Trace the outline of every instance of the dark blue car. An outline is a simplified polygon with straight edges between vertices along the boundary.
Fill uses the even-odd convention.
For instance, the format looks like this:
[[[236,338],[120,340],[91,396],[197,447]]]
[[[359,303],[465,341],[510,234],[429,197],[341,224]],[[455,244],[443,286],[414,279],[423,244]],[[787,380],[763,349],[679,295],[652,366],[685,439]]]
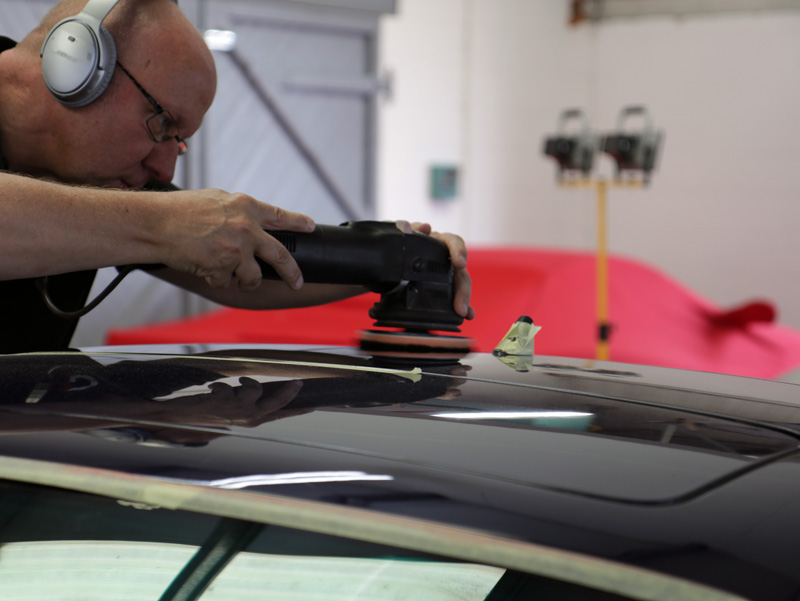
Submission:
[[[794,384],[609,363],[541,357],[532,362],[503,361],[489,354],[470,354],[458,360],[397,361],[340,348],[149,347],[0,357],[0,597],[3,601],[214,600],[351,601],[698,599],[796,600],[800,592],[800,388]]]

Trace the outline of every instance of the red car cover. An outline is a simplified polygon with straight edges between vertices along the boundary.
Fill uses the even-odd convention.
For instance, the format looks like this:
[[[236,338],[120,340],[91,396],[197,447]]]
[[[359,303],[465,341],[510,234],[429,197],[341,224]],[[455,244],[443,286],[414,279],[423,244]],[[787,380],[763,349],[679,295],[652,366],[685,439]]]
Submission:
[[[629,259],[613,256],[608,259],[610,343],[609,358],[614,361],[775,379],[800,367],[800,331],[774,323],[775,310],[768,301],[756,301],[728,310],[722,309],[651,267]],[[520,315],[529,315],[542,329],[535,338],[535,354],[593,359],[596,355],[597,324],[595,283],[596,263],[594,253],[526,248],[470,249],[469,268],[473,283],[472,302],[477,317],[461,327],[463,335],[474,339],[473,351],[491,351]],[[357,331],[373,327],[367,312],[378,296],[369,294],[320,307],[270,311],[226,309],[178,321],[109,331],[107,344],[210,343],[251,343],[337,345],[357,345]]]

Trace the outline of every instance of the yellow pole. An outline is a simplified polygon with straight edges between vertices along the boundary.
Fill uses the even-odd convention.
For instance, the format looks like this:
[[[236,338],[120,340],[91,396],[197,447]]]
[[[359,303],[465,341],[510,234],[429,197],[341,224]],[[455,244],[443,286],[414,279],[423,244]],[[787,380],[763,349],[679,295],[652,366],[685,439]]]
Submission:
[[[608,271],[607,248],[607,185],[605,180],[601,178],[596,181],[597,197],[597,239],[596,272],[597,324],[598,331],[596,359],[601,360],[609,360],[609,341],[610,327],[608,321]]]

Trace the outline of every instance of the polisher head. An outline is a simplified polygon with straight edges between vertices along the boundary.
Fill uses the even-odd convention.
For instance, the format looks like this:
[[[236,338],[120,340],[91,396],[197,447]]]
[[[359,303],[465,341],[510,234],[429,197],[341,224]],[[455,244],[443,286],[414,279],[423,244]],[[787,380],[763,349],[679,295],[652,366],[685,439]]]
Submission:
[[[364,330],[359,332],[360,348],[374,356],[398,358],[451,361],[459,359],[470,352],[474,340],[467,337],[423,331],[416,331]]]

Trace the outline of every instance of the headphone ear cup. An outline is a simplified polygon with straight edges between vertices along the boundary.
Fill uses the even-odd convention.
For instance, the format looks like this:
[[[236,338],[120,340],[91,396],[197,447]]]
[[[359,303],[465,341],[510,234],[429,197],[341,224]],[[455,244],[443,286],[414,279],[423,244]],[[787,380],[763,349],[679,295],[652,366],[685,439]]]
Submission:
[[[116,49],[114,40],[107,28],[101,25],[100,28],[100,34],[101,54],[104,58],[104,64],[97,70],[93,77],[94,81],[82,92],[80,97],[67,106],[78,108],[90,104],[99,98],[107,89],[113,76],[115,70],[117,59]]]
[[[64,105],[73,108],[85,106],[96,100],[108,87],[116,65],[116,47],[112,36],[102,24],[98,30],[93,30],[86,22],[76,19],[69,19],[60,23],[51,31],[42,47],[42,70],[45,83],[52,95]]]

